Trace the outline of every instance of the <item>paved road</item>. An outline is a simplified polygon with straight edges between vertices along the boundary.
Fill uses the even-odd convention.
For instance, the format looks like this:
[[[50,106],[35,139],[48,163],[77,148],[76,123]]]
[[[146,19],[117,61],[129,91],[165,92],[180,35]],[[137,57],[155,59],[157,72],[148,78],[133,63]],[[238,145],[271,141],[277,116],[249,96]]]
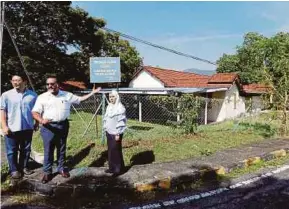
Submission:
[[[256,173],[249,175],[245,175],[239,178],[231,180],[227,185],[220,186],[217,188],[211,189],[206,191],[190,193],[175,195],[165,199],[154,202],[145,203],[141,205],[137,205],[126,207],[124,208],[137,209],[168,208],[171,209],[289,209],[289,162],[287,164],[279,168],[264,169]]]
[[[107,193],[109,201],[106,201],[104,197],[94,197],[94,198],[84,202],[80,200],[72,199],[66,201],[70,202],[63,207],[60,206],[62,202],[57,203],[55,207],[43,206],[41,207],[33,206],[32,202],[27,204],[16,204],[10,196],[2,197],[2,201],[1,208],[10,209],[18,209],[59,208],[75,208],[90,209],[94,208],[133,209],[151,209],[156,208],[179,209],[289,209],[289,160],[284,166],[263,169],[255,173],[249,175],[245,175],[239,178],[223,180],[216,184],[209,184],[205,187],[199,188],[198,191],[188,191],[177,195],[163,196],[157,200],[153,200],[149,202],[136,203],[136,201],[122,205],[125,201],[124,194],[120,194],[116,197],[114,197],[109,193]],[[36,199],[39,201],[39,196],[31,195],[31,200]],[[109,207],[108,203],[111,202]]]

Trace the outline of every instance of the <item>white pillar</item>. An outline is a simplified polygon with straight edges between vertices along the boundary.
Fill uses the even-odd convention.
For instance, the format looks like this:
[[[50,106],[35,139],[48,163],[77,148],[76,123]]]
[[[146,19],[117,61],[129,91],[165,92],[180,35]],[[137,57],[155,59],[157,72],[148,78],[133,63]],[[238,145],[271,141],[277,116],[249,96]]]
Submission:
[[[180,107],[179,98],[178,96],[177,105],[177,109],[178,113],[177,114],[177,122],[179,122],[181,118],[180,117],[180,112],[179,114],[180,110],[179,111]]]
[[[207,124],[207,114],[208,110],[207,112],[208,108],[208,95],[206,92],[205,105],[205,119],[204,124]]]

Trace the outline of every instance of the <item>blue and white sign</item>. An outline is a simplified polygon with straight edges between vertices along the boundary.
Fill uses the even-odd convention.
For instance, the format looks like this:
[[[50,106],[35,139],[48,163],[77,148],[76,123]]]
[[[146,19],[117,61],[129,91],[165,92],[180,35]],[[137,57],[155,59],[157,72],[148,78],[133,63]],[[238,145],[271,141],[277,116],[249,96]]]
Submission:
[[[120,57],[91,57],[90,60],[90,83],[104,83],[121,82],[120,62]]]

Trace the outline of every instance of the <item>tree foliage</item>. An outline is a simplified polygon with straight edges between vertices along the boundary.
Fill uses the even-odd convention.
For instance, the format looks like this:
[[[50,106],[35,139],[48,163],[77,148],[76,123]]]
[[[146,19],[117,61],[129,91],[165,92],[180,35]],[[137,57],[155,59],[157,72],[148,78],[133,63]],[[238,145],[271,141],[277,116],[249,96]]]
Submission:
[[[58,75],[59,80],[77,80],[89,82],[89,57],[96,56],[120,56],[121,60],[122,82],[127,83],[133,74],[141,64],[141,59],[138,53],[134,47],[130,46],[129,42],[121,39],[117,34],[111,34],[102,30],[106,23],[103,19],[89,16],[87,12],[79,8],[71,8],[71,2],[5,2],[5,20],[11,31],[24,60],[25,65],[31,76],[36,89],[43,88],[45,75],[53,73]],[[15,72],[23,70],[18,57],[7,30],[4,30],[3,44],[2,69],[1,73],[3,91],[9,87],[9,76]],[[76,52],[69,54],[66,51],[71,48],[77,48]]]
[[[240,76],[242,83],[247,84],[253,83],[257,83],[263,80],[263,62],[266,49],[266,42],[269,39],[257,33],[248,33],[244,36],[244,40],[242,45],[237,47],[237,53],[233,55],[224,54],[217,62],[218,65],[217,72],[238,72]]]
[[[281,128],[283,133],[288,133],[288,125],[286,108],[288,110],[289,71],[289,33],[280,32],[272,37],[268,38],[256,33],[249,33],[245,35],[243,44],[237,47],[237,53],[233,55],[223,55],[218,61],[218,67],[217,72],[238,72],[243,83],[261,83],[265,84],[269,87],[269,96],[266,97],[267,99],[271,97],[272,108],[279,111],[282,111],[282,126]]]

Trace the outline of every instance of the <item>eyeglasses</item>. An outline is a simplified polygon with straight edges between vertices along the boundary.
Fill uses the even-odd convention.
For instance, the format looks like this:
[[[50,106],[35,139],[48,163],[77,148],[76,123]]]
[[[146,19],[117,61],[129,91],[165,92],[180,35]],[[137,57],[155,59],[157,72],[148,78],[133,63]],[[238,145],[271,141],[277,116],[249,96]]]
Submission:
[[[56,84],[57,83],[46,83],[47,86],[51,85],[52,86]]]

